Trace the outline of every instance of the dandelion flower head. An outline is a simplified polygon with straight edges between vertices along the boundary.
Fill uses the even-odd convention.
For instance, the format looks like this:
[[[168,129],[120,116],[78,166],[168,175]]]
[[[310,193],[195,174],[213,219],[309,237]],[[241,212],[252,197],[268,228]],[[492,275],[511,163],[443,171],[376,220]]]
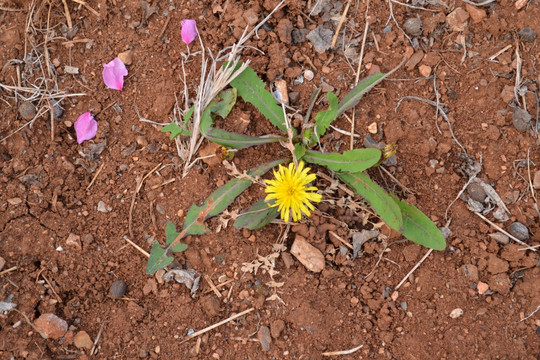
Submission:
[[[292,213],[292,217],[295,222],[301,219],[302,213],[309,217],[311,214],[310,210],[315,210],[311,202],[321,202],[322,195],[315,192],[318,188],[308,185],[316,179],[316,174],[309,174],[310,168],[304,168],[304,164],[301,160],[297,168],[291,162],[287,168],[279,164],[278,171],[274,170],[274,179],[270,180],[264,180],[267,184],[265,191],[268,195],[266,197],[266,201],[270,201],[275,200],[268,206],[277,207],[282,219],[287,223],[290,218],[290,213]]]

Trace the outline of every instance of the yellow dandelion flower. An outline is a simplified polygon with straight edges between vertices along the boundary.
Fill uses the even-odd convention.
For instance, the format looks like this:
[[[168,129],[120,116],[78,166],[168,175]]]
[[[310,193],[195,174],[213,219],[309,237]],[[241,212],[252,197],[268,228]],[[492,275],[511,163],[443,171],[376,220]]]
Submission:
[[[292,217],[295,222],[301,219],[302,213],[308,216],[312,215],[310,211],[315,209],[311,202],[321,202],[322,195],[315,192],[317,188],[313,186],[307,186],[316,179],[316,174],[308,174],[311,168],[304,168],[304,163],[301,161],[296,169],[293,163],[289,164],[288,168],[280,165],[277,171],[273,170],[275,179],[264,181],[268,184],[264,192],[268,193],[265,199],[267,201],[276,200],[268,206],[276,207],[277,206],[283,220],[288,223],[290,214],[292,211]]]

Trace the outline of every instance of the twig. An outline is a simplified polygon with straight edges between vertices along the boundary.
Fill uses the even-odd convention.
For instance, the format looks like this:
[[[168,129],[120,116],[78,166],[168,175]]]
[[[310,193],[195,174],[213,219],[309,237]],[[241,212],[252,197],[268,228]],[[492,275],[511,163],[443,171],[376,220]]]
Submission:
[[[94,183],[100,173],[103,169],[105,163],[102,163],[100,167],[97,171],[96,173],[89,184],[86,189],[87,192]]]
[[[448,221],[448,212],[451,207],[461,196],[467,188],[476,177],[477,174],[474,174],[474,175],[470,177],[466,184],[465,184],[452,202],[450,203],[445,212],[445,220]]]
[[[411,5],[404,3],[402,3],[396,0],[390,0],[392,3],[414,9],[427,11],[432,12],[438,12],[441,10],[435,10],[429,9],[422,7]]]
[[[95,16],[100,17],[100,16],[99,12],[98,12],[88,5],[85,1],[79,0],[72,0],[72,1],[82,5],[85,7],[95,15]]]
[[[17,266],[13,266],[13,267],[7,269],[0,272],[0,276],[16,270],[18,268]]]
[[[344,21],[346,17],[352,0],[349,0],[347,3],[343,13],[341,17],[335,32],[330,48],[334,48],[335,44],[336,44],[339,33]]]
[[[126,236],[124,236],[124,240],[125,240],[134,247],[138,250],[144,255],[148,258],[150,257],[150,254],[143,249],[141,247],[136,244]]]
[[[493,61],[499,56],[506,51],[512,47],[511,43],[510,45],[508,45],[487,59],[490,61]]]
[[[244,311],[234,315],[222,321],[207,327],[192,334],[188,336],[183,340],[179,343],[182,344],[192,339],[209,331],[227,323],[235,319],[247,314],[252,311],[256,309],[252,307]]]
[[[22,9],[12,8],[0,6],[0,11],[15,12],[22,12],[26,10],[24,9]]]
[[[496,229],[518,243],[524,246],[528,249],[536,252],[537,250],[524,242],[518,239],[509,233],[504,230],[481,214],[477,212],[474,212],[474,213]]]
[[[377,167],[382,170],[384,172],[395,182],[405,191],[411,194],[415,194],[417,193],[411,190],[403,184],[396,178],[385,168],[382,166]]]
[[[209,276],[206,274],[205,273],[204,278],[208,284],[211,288],[212,290],[218,298],[221,298],[222,296],[218,289],[216,287],[213,283]]]
[[[522,106],[519,100],[519,90],[521,86],[521,78],[522,62],[519,50],[519,42],[516,41],[516,47],[515,51],[516,61],[516,72],[514,90],[514,97],[518,106]]]
[[[388,2],[390,14],[386,24],[387,24],[391,21],[389,20],[392,19],[396,25],[396,26],[403,34],[409,41],[412,46],[413,44],[412,39],[411,39],[399,25],[399,24],[395,18],[393,12],[392,0],[387,0]]]
[[[522,319],[518,321],[518,323],[526,320],[532,316],[538,311],[540,310],[540,304],[539,306],[527,316]]]
[[[97,335],[91,350],[90,352],[90,356],[92,356],[93,355],[95,350],[96,350],[97,343],[98,343],[101,337],[106,321],[104,321],[101,325],[100,329]]]
[[[68,7],[66,0],[62,0],[64,6],[66,21],[67,19],[68,28],[71,29],[72,29],[73,26],[72,21]]]
[[[43,273],[40,273],[44,280],[46,281],[54,295],[55,295],[58,301],[58,302],[62,303],[63,302],[59,295],[58,294],[55,290],[53,286],[49,280],[47,279]]]
[[[407,274],[400,282],[395,288],[394,290],[398,290],[413,272],[420,266],[431,253],[433,250],[434,249],[429,249],[425,255],[423,257]]]
[[[135,237],[133,236],[132,227],[132,214],[136,199],[137,195],[141,188],[145,180],[155,171],[161,166],[161,163],[160,163],[150,171],[145,175],[144,175],[138,183],[135,191],[133,195],[132,200],[130,207],[129,214],[129,218],[128,229],[131,237]]]
[[[166,20],[164,25],[158,36],[158,39],[161,39],[164,34],[164,32],[165,32],[168,25],[170,21],[171,17],[169,15]]]
[[[341,242],[346,246],[351,249],[354,249],[354,247],[349,243],[343,239],[333,231],[329,231],[329,234],[333,236]]]
[[[476,6],[478,7],[483,6],[490,4],[497,0],[487,0],[481,3],[476,3],[472,1],[468,0],[463,0],[461,1],[471,5]]]
[[[351,354],[355,352],[363,347],[363,345],[360,345],[356,347],[348,350],[334,351],[330,352],[326,352],[322,353],[322,356],[338,356]]]

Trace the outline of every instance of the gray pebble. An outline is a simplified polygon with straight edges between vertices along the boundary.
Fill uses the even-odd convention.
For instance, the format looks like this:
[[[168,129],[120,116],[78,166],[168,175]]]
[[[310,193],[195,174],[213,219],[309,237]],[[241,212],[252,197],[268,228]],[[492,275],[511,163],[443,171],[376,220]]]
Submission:
[[[483,203],[486,199],[487,195],[482,186],[478,183],[471,183],[467,188],[468,193],[471,198],[476,201]]]
[[[57,102],[53,104],[53,118],[56,120],[60,120],[63,115],[64,111],[64,109],[61,105],[60,101],[57,101]]]
[[[162,206],[158,204],[157,206],[156,204],[156,209],[160,214],[165,215],[165,211]]]
[[[23,119],[27,120],[31,120],[36,114],[36,109],[34,105],[30,102],[24,101],[20,103],[19,108],[19,113]]]
[[[318,27],[307,34],[306,37],[313,45],[315,49],[318,53],[323,53],[330,48],[334,32],[331,30],[326,28],[322,25],[319,25]]]
[[[532,42],[536,39],[537,35],[535,31],[528,27],[526,27],[524,28],[518,32],[519,35],[522,40],[528,42]]]
[[[522,241],[528,240],[530,235],[529,236],[529,231],[527,227],[523,224],[519,222],[515,222],[510,225],[509,230],[510,234]]]
[[[122,298],[124,295],[127,289],[127,284],[122,280],[118,280],[114,282],[113,283],[110,288],[110,294],[112,298],[117,299]]]
[[[405,301],[400,304],[401,308],[405,311],[407,311],[408,307],[407,302]]]
[[[525,132],[529,130],[530,129],[532,125],[531,121],[532,117],[530,113],[528,111],[523,109],[518,106],[514,106],[513,117],[513,124],[517,130],[521,132]]]
[[[272,341],[270,330],[267,326],[261,326],[257,334],[257,337],[261,344],[263,352],[264,351],[269,351],[270,349],[270,345]]]
[[[422,33],[422,21],[421,19],[417,17],[413,17],[406,20],[403,26],[405,30],[409,35],[416,36],[420,36]]]

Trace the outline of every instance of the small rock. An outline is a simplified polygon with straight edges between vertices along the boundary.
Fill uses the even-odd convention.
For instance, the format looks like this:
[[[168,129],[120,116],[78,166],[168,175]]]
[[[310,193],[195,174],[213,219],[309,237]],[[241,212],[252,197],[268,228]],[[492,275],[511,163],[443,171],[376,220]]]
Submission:
[[[489,289],[489,285],[486,283],[482,282],[478,282],[477,287],[478,293],[481,295],[485,294],[488,290]]]
[[[110,288],[110,296],[115,299],[118,299],[123,297],[127,289],[127,284],[122,280],[118,280],[114,282],[113,283]]]
[[[276,320],[271,323],[270,330],[272,337],[275,339],[279,338],[281,334],[285,328],[285,323],[283,320],[279,319],[277,320]]]
[[[287,88],[287,81],[282,79],[275,82],[275,86],[276,90],[275,90],[274,94],[276,98],[279,102],[283,102],[285,104],[289,104],[289,98]]]
[[[470,264],[466,264],[462,266],[461,265],[460,272],[461,273],[468,277],[472,282],[476,283],[478,280],[478,270],[477,266]]]
[[[530,236],[528,228],[523,224],[519,222],[515,222],[510,225],[509,230],[510,234],[522,241],[524,241],[528,240]]]
[[[496,232],[488,235],[493,239],[494,239],[499,243],[505,245],[509,243],[509,237],[506,235],[500,232]]]
[[[300,98],[300,93],[298,92],[291,92],[288,94],[290,103],[294,105],[295,104],[297,104]]]
[[[98,212],[107,213],[108,211],[106,204],[102,201],[99,201],[97,206],[97,210]]]
[[[243,17],[246,22],[251,26],[252,26],[256,25],[259,21],[259,19],[257,13],[254,8],[250,8],[243,13]]]
[[[409,58],[405,65],[405,68],[406,66],[407,70],[411,70],[415,68],[418,63],[422,60],[424,56],[424,52],[422,51],[417,51]]]
[[[306,37],[313,45],[315,49],[318,53],[323,53],[330,48],[333,36],[333,31],[324,27],[323,25],[319,25],[317,28],[309,32]]]
[[[94,239],[94,236],[91,234],[85,234],[82,236],[82,240],[85,244],[89,244],[93,243]]]
[[[4,267],[6,263],[6,260],[2,257],[0,255],[0,270],[1,272]]]
[[[420,246],[416,244],[409,244],[411,245],[407,245],[402,251],[403,256],[404,255],[406,261],[409,262],[414,262],[417,258],[420,252]]]
[[[83,249],[82,248],[80,238],[80,236],[70,233],[66,241],[66,246],[75,248],[79,250]]]
[[[75,346],[80,349],[80,348],[84,348],[88,350],[91,350],[93,346],[93,343],[90,337],[86,331],[79,331],[75,336],[73,341]]]
[[[118,58],[126,65],[131,65],[132,63],[132,50],[128,50],[118,54]]]
[[[492,290],[504,295],[508,294],[510,291],[512,284],[509,277],[506,273],[500,273],[502,274],[497,274],[492,276],[489,280],[489,285]]]
[[[508,262],[500,258],[493,254],[490,254],[488,259],[487,270],[492,274],[497,274],[506,272],[509,268],[509,266]]]
[[[371,123],[368,127],[368,132],[372,134],[377,134],[378,129],[377,124],[378,123],[375,122]]]
[[[536,189],[540,189],[540,170],[539,170],[535,172],[533,182],[533,187]]]
[[[520,106],[515,106],[513,112],[512,121],[513,119],[513,124],[517,130],[521,132],[525,132],[529,130],[532,126],[532,122],[531,121],[532,117],[530,113],[526,110],[519,107]]]
[[[39,318],[35,320],[34,325],[41,335],[46,339],[48,338],[57,339],[61,337],[66,333],[68,329],[68,325],[66,321],[51,313],[43,313]]]
[[[292,22],[288,19],[286,18],[282,18],[278,23],[275,29],[276,33],[278,34],[279,38],[283,43],[287,44],[291,44],[292,40],[292,36],[293,26]]]
[[[269,351],[270,349],[270,345],[272,341],[270,330],[267,326],[261,326],[257,334],[257,337],[261,344],[263,351]]]
[[[528,27],[524,27],[523,29],[518,32],[518,34],[523,41],[530,42],[534,42],[537,36],[536,32],[532,30],[532,29]]]
[[[56,120],[60,120],[62,117],[64,112],[64,108],[61,105],[61,101],[57,101],[52,105],[53,107],[53,118]]]
[[[36,114],[36,109],[34,105],[30,102],[26,101],[22,101],[19,106],[19,113],[21,117],[25,120],[31,120]]]
[[[432,69],[430,66],[424,65],[420,65],[419,67],[419,71],[422,76],[425,77],[429,77],[431,73]]]
[[[478,23],[480,22],[487,17],[487,14],[485,10],[481,8],[468,4],[465,5],[465,6],[468,13],[473,23]]]
[[[509,85],[505,85],[502,90],[500,96],[504,103],[508,103],[513,99],[514,95],[514,87]]]
[[[422,33],[422,20],[418,17],[414,17],[406,20],[403,26],[405,30],[409,35],[416,36],[420,36]]]
[[[281,257],[287,269],[291,268],[294,264],[294,260],[289,252],[282,252],[281,255]]]
[[[455,32],[459,32],[464,31],[467,25],[467,20],[469,19],[469,15],[463,8],[459,7],[452,11],[446,18],[447,22],[451,30]]]
[[[314,78],[314,74],[313,71],[309,70],[306,70],[303,75],[304,75],[304,77],[306,81],[310,81]]]
[[[137,136],[136,141],[139,146],[143,147],[148,146],[148,140],[146,140],[146,138],[142,136]]]
[[[469,195],[472,199],[481,203],[482,203],[486,200],[487,195],[484,189],[481,185],[480,183],[473,182],[467,187],[467,191]]]
[[[324,269],[325,265],[325,259],[323,254],[316,248],[312,245],[303,237],[299,235],[296,235],[295,240],[290,250],[291,254],[295,256],[308,270],[315,272],[320,272]]]
[[[523,8],[528,2],[528,0],[516,0],[515,4],[514,5],[517,10],[519,10]]]
[[[452,310],[450,314],[448,315],[453,319],[455,319],[463,315],[464,312],[463,309],[459,308],[455,308],[457,309]]]

